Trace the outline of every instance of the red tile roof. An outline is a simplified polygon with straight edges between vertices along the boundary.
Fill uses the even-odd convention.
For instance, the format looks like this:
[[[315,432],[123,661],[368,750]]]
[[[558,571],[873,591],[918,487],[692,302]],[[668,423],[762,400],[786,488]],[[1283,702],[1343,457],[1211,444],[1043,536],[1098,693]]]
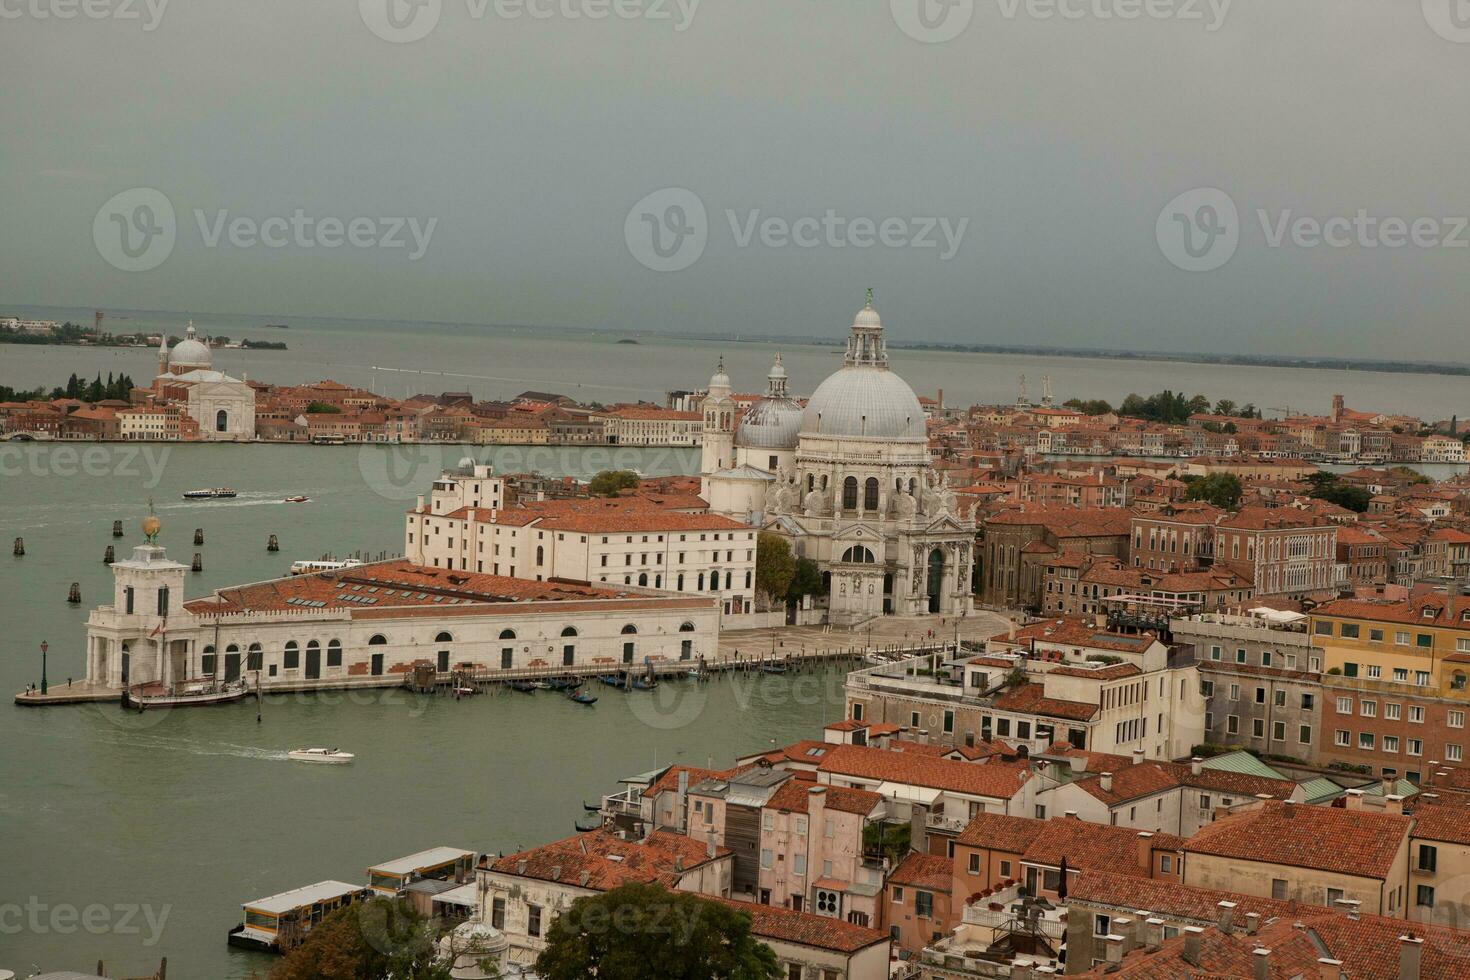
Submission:
[[[1400,845],[1405,841],[1412,823],[1410,816],[1276,802],[1265,802],[1263,806],[1223,817],[1201,829],[1184,845],[1187,852],[1228,858],[1235,860],[1286,865],[1379,879],[1389,876]]]
[[[1063,700],[1045,696],[1043,684],[1028,683],[1011,689],[994,700],[995,707],[1000,710],[1082,721],[1090,720],[1099,710],[1096,704]]]
[[[948,858],[911,851],[891,873],[887,881],[888,885],[910,886],[936,892],[950,893],[953,877],[953,861]]]
[[[809,813],[814,796],[821,796],[824,809],[867,816],[883,803],[883,797],[879,794],[864,790],[828,785],[818,785],[808,780],[793,778],[782,784],[766,803],[766,808],[788,812]],[[818,789],[822,790],[820,794],[813,792]]]
[[[886,944],[889,940],[887,933],[845,922],[841,920],[774,906],[720,899],[709,899],[722,902],[749,915],[752,921],[752,933],[759,937],[847,954],[852,954],[878,944]]]
[[[657,883],[673,889],[684,873],[709,861],[706,844],[685,836],[657,830],[642,842],[626,841],[599,829],[499,858],[490,867],[494,872],[604,891],[632,882]],[[733,853],[727,848],[716,848],[716,858]],[[588,875],[586,883],[580,878],[584,872]],[[674,870],[679,863],[683,870]]]
[[[923,754],[889,751],[875,748],[843,745],[830,747],[817,770],[822,773],[913,785],[959,793],[1007,800],[1019,792],[1031,775],[1028,765],[999,762],[975,763],[957,761]]]

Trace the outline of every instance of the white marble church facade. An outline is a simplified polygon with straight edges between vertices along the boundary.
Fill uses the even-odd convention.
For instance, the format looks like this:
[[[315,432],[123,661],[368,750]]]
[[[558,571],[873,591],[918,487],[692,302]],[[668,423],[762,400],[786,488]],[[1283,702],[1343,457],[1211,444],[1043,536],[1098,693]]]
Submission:
[[[798,556],[816,560],[830,581],[829,621],[850,625],[876,615],[965,614],[971,608],[970,577],[974,538],[974,523],[958,516],[954,494],[931,468],[924,411],[909,385],[889,369],[882,324],[870,300],[855,318],[842,367],[819,386],[802,410],[786,393],[786,374],[778,361],[772,371],[767,397],[747,411],[736,427],[729,378],[720,369],[713,378],[703,408],[705,429],[703,486],[712,509],[787,536]]]

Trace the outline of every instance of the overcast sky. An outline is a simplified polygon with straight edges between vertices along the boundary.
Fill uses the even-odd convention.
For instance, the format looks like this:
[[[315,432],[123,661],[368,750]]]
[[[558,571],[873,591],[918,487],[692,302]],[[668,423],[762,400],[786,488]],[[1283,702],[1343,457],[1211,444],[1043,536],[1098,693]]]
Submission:
[[[388,0],[171,0],[87,0],[102,17],[57,18],[72,0],[0,0],[1,105],[0,303],[688,330],[718,334],[837,335],[871,285],[891,332],[905,339],[1464,359],[1470,235],[1455,218],[1470,213],[1470,30],[1449,19],[1450,0],[1304,0],[1082,0],[1059,0],[1077,17],[1045,16],[1056,0],[933,0],[920,21],[910,0],[702,0],[572,0],[541,0],[550,18],[474,0],[398,0],[396,20],[384,17]],[[1336,225],[1333,248],[1291,221],[1356,216],[1418,223],[1417,241],[1387,248],[1376,224]],[[1202,211],[1198,187],[1222,190],[1238,216]],[[338,244],[326,219],[357,223],[358,244]],[[157,190],[176,215],[166,236],[157,197],[134,188]],[[303,232],[286,226],[297,209],[312,222]]]

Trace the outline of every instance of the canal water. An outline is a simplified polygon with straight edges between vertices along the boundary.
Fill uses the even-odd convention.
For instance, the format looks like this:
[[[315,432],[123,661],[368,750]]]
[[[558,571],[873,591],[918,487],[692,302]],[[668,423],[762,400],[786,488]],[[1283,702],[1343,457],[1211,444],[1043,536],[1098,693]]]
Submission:
[[[292,560],[334,553],[400,551],[403,512],[443,465],[453,465],[467,450],[461,447],[53,446],[0,445],[0,733],[0,970],[90,969],[102,958],[113,975],[145,975],[167,955],[171,978],[237,978],[268,969],[272,959],[226,948],[242,902],[328,878],[362,882],[368,865],[438,844],[505,852],[572,833],[583,801],[616,788],[616,779],[671,763],[725,764],[733,755],[812,736],[842,712],[840,672],[670,683],[651,693],[598,690],[598,704],[584,708],[546,694],[485,696],[458,701],[387,691],[268,696],[259,714],[254,704],[132,715],[110,705],[22,709],[8,695],[40,679],[43,640],[51,686],[82,675],[86,610],[110,599],[110,574],[101,557],[110,543],[125,557],[152,500],[170,556],[185,562],[201,552],[205,571],[191,576],[189,593],[282,574]],[[473,450],[505,472],[529,468],[584,477],[611,464],[661,474],[694,471],[698,451],[531,449]],[[310,767],[286,761],[288,748],[333,745],[358,755],[350,767]],[[235,501],[184,503],[183,490],[225,485],[241,491]],[[14,537],[25,537],[26,557],[9,557]],[[73,581],[81,585],[81,607],[65,602]],[[282,504],[283,496],[310,495],[310,504]],[[111,538],[112,521],[123,520],[126,537]],[[280,553],[265,551],[271,533],[279,535]],[[195,528],[205,531],[205,545],[192,545]]]

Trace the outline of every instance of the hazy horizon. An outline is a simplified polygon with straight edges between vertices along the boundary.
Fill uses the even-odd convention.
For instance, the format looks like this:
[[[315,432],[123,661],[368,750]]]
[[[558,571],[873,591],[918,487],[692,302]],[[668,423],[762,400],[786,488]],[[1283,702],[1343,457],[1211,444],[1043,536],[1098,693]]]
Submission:
[[[1456,123],[1470,79],[1470,33],[1436,13],[1439,0],[1391,5],[1303,0],[1290,6],[1243,0],[888,0],[857,8],[751,0],[621,0],[631,16],[592,17],[608,0],[419,0],[375,0],[302,8],[277,0],[244,11],[222,4],[98,0],[104,17],[48,15],[60,0],[6,7],[0,45],[12,90],[0,113],[8,144],[0,188],[12,231],[0,245],[0,298],[17,306],[172,311],[826,340],[841,335],[870,285],[894,342],[1094,347],[1195,354],[1317,355],[1408,361],[1462,359],[1470,203],[1463,172],[1470,130]],[[109,238],[162,229],[165,207],[174,213],[167,248],[128,256]],[[330,245],[359,221],[360,242]],[[425,37],[394,44],[405,23]],[[512,16],[518,2],[553,14]]]

